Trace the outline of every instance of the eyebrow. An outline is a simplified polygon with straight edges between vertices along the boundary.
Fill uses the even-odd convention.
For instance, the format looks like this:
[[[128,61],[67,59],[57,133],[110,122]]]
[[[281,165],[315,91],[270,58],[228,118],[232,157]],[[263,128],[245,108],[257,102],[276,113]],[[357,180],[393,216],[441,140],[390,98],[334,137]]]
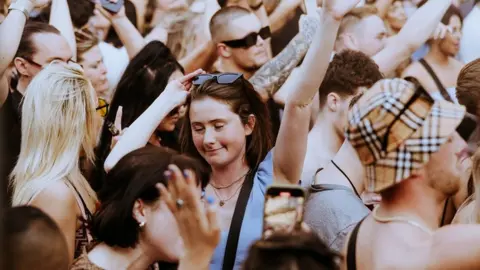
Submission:
[[[215,119],[208,121],[208,123],[224,122],[227,122],[227,119],[224,119],[219,118]],[[191,125],[198,124],[204,124],[201,122],[191,122]]]

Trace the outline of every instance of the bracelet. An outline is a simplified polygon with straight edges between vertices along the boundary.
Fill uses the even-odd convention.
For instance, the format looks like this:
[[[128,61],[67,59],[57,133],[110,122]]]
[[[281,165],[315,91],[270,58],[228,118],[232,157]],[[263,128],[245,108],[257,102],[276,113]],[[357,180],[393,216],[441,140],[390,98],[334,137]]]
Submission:
[[[260,2],[260,3],[255,6],[250,6],[251,9],[255,11],[258,11],[256,10],[260,9],[261,6],[263,6],[263,1]]]
[[[27,20],[29,19],[30,13],[32,11],[34,7],[33,3],[29,0],[18,0],[10,5],[8,10],[17,10],[23,12]]]

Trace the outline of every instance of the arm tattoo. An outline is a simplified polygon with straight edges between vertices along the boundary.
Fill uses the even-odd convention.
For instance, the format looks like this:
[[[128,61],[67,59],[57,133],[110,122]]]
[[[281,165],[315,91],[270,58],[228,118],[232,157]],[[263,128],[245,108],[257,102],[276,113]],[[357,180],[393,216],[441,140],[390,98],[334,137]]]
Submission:
[[[300,33],[295,36],[286,47],[275,57],[261,67],[249,80],[253,85],[257,91],[265,96],[273,96],[284,83],[293,70],[304,57],[312,41],[320,20],[313,16],[302,16],[300,20]]]

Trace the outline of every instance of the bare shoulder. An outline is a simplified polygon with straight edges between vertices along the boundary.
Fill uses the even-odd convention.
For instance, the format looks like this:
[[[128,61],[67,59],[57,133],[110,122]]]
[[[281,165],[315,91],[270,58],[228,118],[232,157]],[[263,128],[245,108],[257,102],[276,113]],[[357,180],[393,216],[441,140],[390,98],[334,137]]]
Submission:
[[[65,213],[71,213],[74,208],[76,214],[79,212],[77,201],[72,189],[67,186],[63,181],[58,181],[50,185],[39,193],[34,199],[30,205],[35,206],[43,210],[54,217],[57,214],[63,215]]]
[[[418,78],[423,76],[424,70],[421,65],[421,64],[417,61],[412,63],[403,71],[402,76],[403,78],[411,76],[412,77]]]
[[[465,225],[456,224],[443,227],[437,230],[432,238],[429,269],[480,269],[480,247],[480,225]]]

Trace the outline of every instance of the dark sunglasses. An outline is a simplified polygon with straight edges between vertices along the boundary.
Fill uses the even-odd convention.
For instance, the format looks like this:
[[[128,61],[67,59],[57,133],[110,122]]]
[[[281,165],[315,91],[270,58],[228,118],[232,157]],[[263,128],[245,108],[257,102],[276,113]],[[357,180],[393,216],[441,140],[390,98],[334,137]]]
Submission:
[[[243,48],[247,49],[257,44],[258,36],[260,36],[263,40],[267,39],[271,37],[271,33],[270,28],[271,27],[267,26],[263,28],[257,33],[254,32],[249,34],[245,37],[241,39],[226,41],[221,42],[225,44],[229,47],[234,48]]]
[[[230,84],[234,82],[243,76],[243,74],[237,73],[222,73],[218,74],[202,74],[197,76],[192,80],[192,84],[195,85],[201,85],[205,82],[212,79],[215,79],[218,84]]]

